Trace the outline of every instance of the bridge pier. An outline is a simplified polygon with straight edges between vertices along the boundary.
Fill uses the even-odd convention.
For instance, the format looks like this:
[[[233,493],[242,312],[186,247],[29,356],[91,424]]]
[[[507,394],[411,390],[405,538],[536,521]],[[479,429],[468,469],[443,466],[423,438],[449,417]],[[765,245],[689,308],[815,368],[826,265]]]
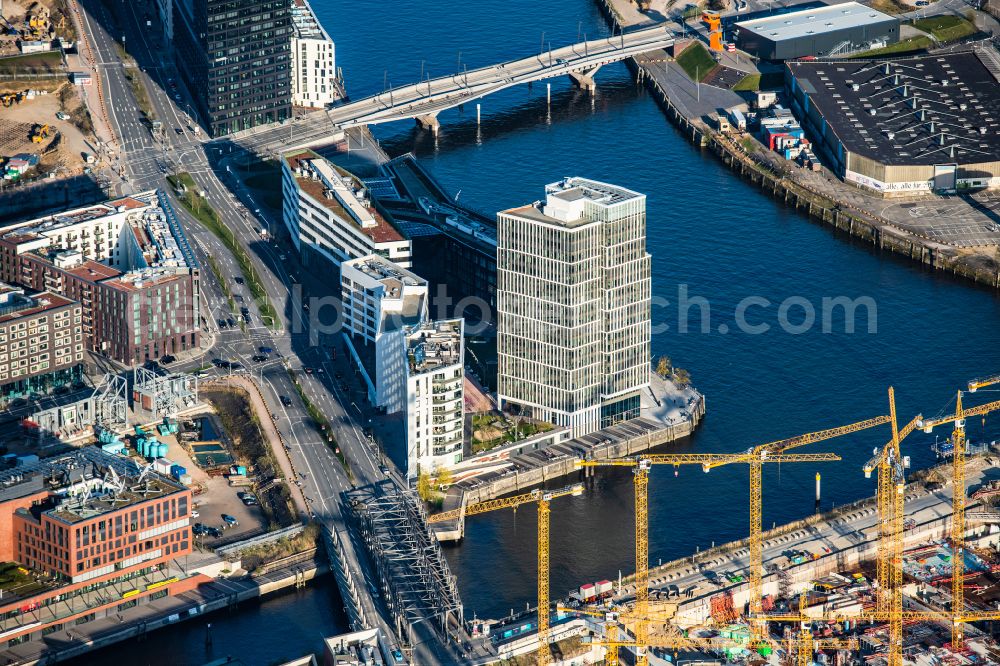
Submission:
[[[423,129],[431,131],[435,137],[439,134],[440,123],[435,112],[434,114],[419,116],[415,118],[416,123]]]
[[[569,76],[579,88],[592,91],[596,89],[596,83],[593,77],[594,77],[601,67],[600,65],[587,70],[575,71],[569,72]]]

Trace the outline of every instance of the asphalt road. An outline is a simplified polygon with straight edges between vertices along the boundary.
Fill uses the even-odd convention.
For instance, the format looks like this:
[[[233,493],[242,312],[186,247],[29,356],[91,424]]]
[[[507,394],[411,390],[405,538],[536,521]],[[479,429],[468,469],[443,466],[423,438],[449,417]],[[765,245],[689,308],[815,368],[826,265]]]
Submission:
[[[168,192],[202,267],[202,331],[214,344],[200,356],[176,363],[170,370],[188,370],[202,367],[215,358],[238,362],[252,372],[288,446],[313,516],[344,536],[350,536],[342,509],[341,493],[353,486],[351,480],[316,428],[296,390],[289,369],[299,377],[305,395],[331,421],[334,437],[350,462],[355,484],[364,485],[383,478],[376,450],[357,423],[361,414],[346,411],[351,402],[336,385],[328,348],[334,339],[330,334],[310,336],[310,319],[290,274],[303,274],[291,252],[260,237],[261,226],[276,230],[281,221],[264,218],[252,198],[242,202],[218,179],[207,154],[203,134],[196,134],[187,111],[189,97],[161,42],[144,25],[149,3],[118,2],[119,25],[100,0],[82,0],[84,28],[104,75],[101,79],[106,100],[110,100],[109,117],[116,139],[108,153],[122,179],[113,186],[119,194],[156,188]],[[266,327],[248,289],[237,284],[236,278],[242,276],[237,262],[220,241],[186,213],[172,193],[165,174],[181,170],[189,172],[204,195],[244,247],[250,248],[251,261],[282,322],[278,330]],[[152,108],[164,129],[156,138],[143,120],[108,25],[121,32],[130,53],[138,62]],[[367,557],[358,553],[348,562],[359,588],[366,617],[379,618],[384,634],[395,644],[382,601],[367,592],[378,587],[377,577]],[[242,295],[251,318],[245,329],[219,326],[218,320],[238,317],[229,311],[225,295],[208,267],[208,256],[214,259],[233,293]],[[428,636],[422,636],[413,656],[422,663],[457,663],[458,656]],[[267,362],[255,363],[251,359],[263,347],[272,349]],[[224,169],[226,156],[216,147],[215,161]],[[330,285],[306,285],[321,295]],[[324,373],[306,374],[304,368],[324,368]],[[292,404],[285,408],[279,397],[286,395]]]

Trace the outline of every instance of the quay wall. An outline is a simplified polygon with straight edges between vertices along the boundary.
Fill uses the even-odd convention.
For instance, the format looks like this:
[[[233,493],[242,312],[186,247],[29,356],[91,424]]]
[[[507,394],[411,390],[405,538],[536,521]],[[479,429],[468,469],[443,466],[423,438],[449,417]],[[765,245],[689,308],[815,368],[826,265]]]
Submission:
[[[273,572],[257,586],[246,587],[240,591],[210,599],[189,602],[182,606],[175,606],[156,616],[124,621],[118,628],[90,637],[84,642],[46,651],[35,658],[17,662],[22,666],[34,666],[38,664],[49,664],[65,661],[131,638],[141,638],[151,631],[220,610],[234,607],[240,603],[291,587],[301,586],[319,576],[328,572],[326,565],[303,561],[298,565],[280,572]],[[87,631],[85,625],[76,629],[74,633],[82,635]],[[109,610],[108,615],[116,614]]]
[[[1000,265],[984,256],[974,257],[958,248],[938,243],[897,227],[887,220],[858,209],[848,202],[832,200],[828,195],[818,193],[776,172],[768,165],[758,162],[740,146],[721,134],[713,131],[699,118],[689,118],[673,103],[667,91],[649,68],[630,58],[625,63],[648,88],[668,118],[683,136],[695,145],[707,148],[739,175],[766,193],[812,218],[871,244],[879,249],[903,256],[932,268],[1000,290]],[[630,5],[627,0],[596,0],[607,20],[618,30],[635,26],[637,22],[627,20],[618,5]]]
[[[551,480],[581,472],[574,464],[574,459],[568,458],[551,462],[544,466],[513,474],[464,492],[463,503],[474,503],[488,500],[541,485]],[[701,396],[696,405],[692,406],[690,418],[642,437],[634,438],[622,442],[599,445],[593,449],[593,458],[597,460],[625,457],[689,436],[695,429],[705,413],[705,398]]]

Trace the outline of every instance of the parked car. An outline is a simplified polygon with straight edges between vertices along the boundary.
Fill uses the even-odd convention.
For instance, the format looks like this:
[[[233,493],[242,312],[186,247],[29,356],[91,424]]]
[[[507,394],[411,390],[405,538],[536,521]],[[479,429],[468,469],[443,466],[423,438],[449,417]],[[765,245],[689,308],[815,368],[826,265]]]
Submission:
[[[199,536],[205,533],[205,527],[201,522],[195,523],[192,527],[192,531],[195,536]]]
[[[254,506],[258,504],[256,496],[251,493],[247,492],[239,493],[239,497],[243,503],[247,506]]]
[[[264,346],[260,346],[258,351],[262,354],[271,354],[274,352],[273,348],[268,347]]]
[[[263,355],[258,354],[251,357],[251,359],[255,362],[261,362],[266,361],[268,357]]]
[[[226,320],[229,327],[235,327],[236,323],[234,319],[233,318],[229,318]]]
[[[219,328],[222,329],[226,328],[228,325],[226,320],[221,318],[217,320],[217,321]]]
[[[177,359],[173,355],[167,354],[160,357],[160,364],[168,364],[172,363]]]
[[[222,514],[221,516],[224,522],[229,526],[238,526],[239,524],[238,520],[234,516],[227,514]]]
[[[222,534],[221,530],[215,527],[205,527],[205,535],[215,538],[221,538]]]

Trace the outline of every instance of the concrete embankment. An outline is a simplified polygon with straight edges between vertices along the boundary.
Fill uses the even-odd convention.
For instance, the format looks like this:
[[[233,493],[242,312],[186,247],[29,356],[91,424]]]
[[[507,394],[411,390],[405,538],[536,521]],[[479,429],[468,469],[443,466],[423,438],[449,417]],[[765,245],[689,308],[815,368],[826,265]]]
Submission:
[[[727,137],[712,130],[700,116],[675,99],[683,92],[668,80],[661,58],[641,58],[625,61],[651,92],[668,118],[686,138],[694,144],[709,149],[734,171],[766,193],[814,219],[871,244],[881,250],[889,251],[925,265],[994,288],[1000,288],[1000,265],[987,256],[937,242],[901,228],[886,219],[827,193],[822,193],[787,176]],[[629,0],[597,0],[608,21],[618,30],[649,25],[651,19],[640,13]]]
[[[600,460],[627,457],[690,436],[705,415],[705,397],[698,393],[688,408],[688,418],[671,423],[660,423],[642,419],[617,425],[580,438],[553,445],[545,450],[552,458],[547,460],[541,452],[514,456],[508,461],[513,464],[502,472],[491,473],[468,482],[457,483],[450,489],[442,507],[445,511],[459,508],[470,503],[481,502],[542,485],[553,480],[580,473],[575,463],[577,459]],[[461,539],[464,535],[464,519],[434,525],[435,536],[442,541]]]
[[[242,603],[290,588],[299,587],[328,572],[327,566],[321,562],[294,556],[285,561],[283,566],[249,580],[233,581],[203,577],[197,588],[119,612],[113,609],[83,625],[74,626],[68,639],[34,641],[15,646],[1,653],[7,663],[25,666],[62,662],[128,639],[140,639],[153,630],[225,609],[231,609]]]

